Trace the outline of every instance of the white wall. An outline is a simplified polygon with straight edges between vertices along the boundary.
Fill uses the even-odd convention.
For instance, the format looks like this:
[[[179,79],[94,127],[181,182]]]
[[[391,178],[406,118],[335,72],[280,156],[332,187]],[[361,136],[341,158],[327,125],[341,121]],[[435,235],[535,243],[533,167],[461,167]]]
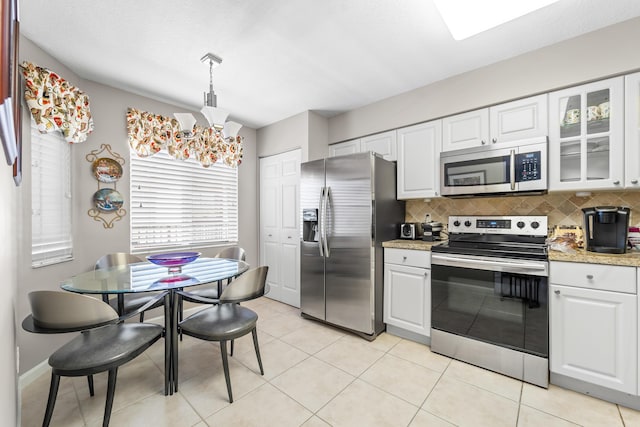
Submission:
[[[19,213],[16,201],[19,189],[15,187],[12,176],[12,168],[6,165],[4,154],[0,153],[0,192],[2,199],[0,206],[0,234],[2,241],[0,248],[0,277],[2,277],[2,296],[0,300],[0,335],[4,339],[0,349],[0,396],[0,410],[3,425],[10,426],[17,425],[18,415],[18,404],[16,362],[16,334],[15,330],[16,318],[17,270],[17,256],[18,222],[17,217]]]
[[[51,69],[88,94],[95,129],[85,142],[72,145],[73,181],[74,261],[35,269],[31,269],[30,254],[30,209],[29,138],[30,132],[27,124],[23,130],[25,150],[25,179],[20,191],[20,197],[23,213],[19,218],[20,238],[22,244],[19,249],[18,266],[19,285],[17,314],[20,320],[30,312],[26,294],[35,289],[58,290],[60,282],[67,277],[91,269],[96,259],[108,252],[126,252],[130,251],[129,238],[130,229],[128,201],[130,197],[129,180],[129,150],[126,126],[126,112],[129,107],[164,115],[171,115],[184,109],[80,78],[54,58],[47,54],[26,38],[20,38],[20,58]],[[116,184],[116,188],[123,196],[127,215],[110,229],[105,229],[102,224],[87,215],[87,211],[93,206],[92,196],[99,187],[91,172],[91,163],[84,158],[92,151],[100,149],[101,144],[109,144],[112,150],[126,159],[123,176]],[[256,266],[258,258],[257,227],[256,160],[256,131],[249,128],[242,128],[240,134],[245,137],[243,161],[239,168],[239,243],[247,252],[248,262]],[[31,334],[23,331],[18,326],[18,340],[21,347],[21,374],[47,358],[55,348],[68,340],[69,336],[50,336]],[[204,255],[213,256],[222,248],[208,248],[201,250]],[[25,109],[23,122],[28,123],[29,118]],[[205,122],[198,112],[194,114],[200,121]],[[149,316],[161,315],[159,310]]]
[[[302,148],[302,162],[308,161],[308,112],[306,111],[257,130],[257,154],[258,158],[266,157],[271,155],[278,154],[298,148]]]
[[[640,59],[638,44],[640,37],[640,17],[525,54],[392,97],[342,114],[329,119],[329,142],[334,143],[437,118],[547,91],[634,70],[640,69]]]

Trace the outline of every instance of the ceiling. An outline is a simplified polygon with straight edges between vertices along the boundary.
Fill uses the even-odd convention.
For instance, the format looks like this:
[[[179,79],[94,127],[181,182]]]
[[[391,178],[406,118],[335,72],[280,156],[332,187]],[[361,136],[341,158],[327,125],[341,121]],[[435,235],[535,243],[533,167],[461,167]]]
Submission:
[[[81,77],[196,111],[203,105],[203,92],[208,89],[209,67],[199,59],[209,51],[224,59],[214,70],[214,89],[218,96],[218,106],[231,111],[230,118],[252,128],[258,128],[307,110],[313,110],[327,116],[337,114],[471,70],[635,17],[640,15],[640,0],[564,0],[498,27],[462,41],[453,40],[431,0],[120,0],[98,1],[76,0],[20,0],[21,32]]]

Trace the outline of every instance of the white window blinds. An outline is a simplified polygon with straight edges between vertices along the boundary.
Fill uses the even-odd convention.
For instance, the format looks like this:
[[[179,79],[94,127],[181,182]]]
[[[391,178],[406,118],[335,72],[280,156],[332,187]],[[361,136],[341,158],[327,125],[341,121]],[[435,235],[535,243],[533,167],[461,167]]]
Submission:
[[[70,144],[66,142],[60,132],[53,132],[42,135],[36,128],[35,122],[31,118],[31,141],[32,241],[32,267],[39,267],[72,259],[72,225],[71,172]]]
[[[182,161],[174,159],[165,152],[160,152],[152,156],[141,158],[132,153],[130,162],[131,184],[131,252],[136,253],[170,249],[175,250],[210,246],[218,244],[236,243],[238,239],[238,215],[237,168],[231,168],[221,163],[217,163],[206,169],[193,160]]]

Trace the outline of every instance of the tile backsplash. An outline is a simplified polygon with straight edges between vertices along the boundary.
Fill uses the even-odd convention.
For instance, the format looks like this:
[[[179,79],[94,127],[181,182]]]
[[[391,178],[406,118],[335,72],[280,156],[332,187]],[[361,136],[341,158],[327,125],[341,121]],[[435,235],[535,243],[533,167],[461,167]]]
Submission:
[[[548,226],[563,225],[583,225],[582,208],[597,206],[625,206],[631,208],[631,214],[630,225],[640,225],[640,191],[633,191],[615,192],[608,192],[593,192],[590,196],[580,197],[574,192],[553,193],[539,196],[520,196],[484,197],[460,199],[438,198],[427,201],[421,199],[417,200],[408,200],[406,204],[405,221],[410,222],[424,222],[426,214],[430,214],[431,220],[438,221],[446,225],[449,215],[548,215]]]

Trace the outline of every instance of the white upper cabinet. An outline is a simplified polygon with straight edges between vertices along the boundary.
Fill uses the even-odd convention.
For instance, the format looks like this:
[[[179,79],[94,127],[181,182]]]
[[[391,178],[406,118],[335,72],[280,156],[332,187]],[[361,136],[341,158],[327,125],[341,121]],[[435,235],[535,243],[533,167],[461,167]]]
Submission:
[[[442,132],[442,120],[437,120],[430,122],[403,128],[397,130],[397,199],[409,199],[437,197],[439,193],[439,155],[441,150]]]
[[[372,151],[381,155],[382,155],[385,160],[394,161],[397,159],[396,152],[396,130],[391,131],[385,132],[361,138],[361,152]]]
[[[489,109],[490,123],[489,127],[490,131],[490,139],[491,143],[497,143],[528,139],[548,135],[547,95],[543,94],[494,106]]]
[[[361,139],[356,139],[354,140],[347,141],[340,143],[334,144],[329,146],[330,151],[329,156],[332,157],[350,154],[359,153],[361,148]]]
[[[610,189],[621,189],[624,185],[624,126],[623,77],[618,77],[549,93],[549,190],[564,191]]]
[[[625,163],[625,187],[638,189],[640,186],[640,73],[635,73],[625,77]]]
[[[482,145],[493,144],[527,139],[548,135],[547,108],[547,95],[543,94],[506,103],[449,117],[443,119],[443,142],[442,151],[448,151],[474,147]]]
[[[447,117],[442,120],[443,133],[442,152],[473,147],[486,144],[489,139],[489,113],[488,109],[482,109]]]

